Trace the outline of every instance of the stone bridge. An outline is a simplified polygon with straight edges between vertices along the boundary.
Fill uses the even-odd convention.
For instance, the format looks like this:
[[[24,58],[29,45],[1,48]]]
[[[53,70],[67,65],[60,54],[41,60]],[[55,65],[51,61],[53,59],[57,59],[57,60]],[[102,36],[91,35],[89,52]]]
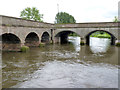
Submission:
[[[87,45],[88,43],[89,45],[89,38],[92,33],[98,31],[104,31],[111,35],[111,44],[114,45],[116,41],[119,41],[120,39],[118,23],[112,22],[101,22],[89,23],[85,23],[67,24],[58,24],[42,23],[30,20],[24,20],[20,18],[11,17],[5,16],[0,16],[0,35],[2,43],[2,49],[4,50],[13,49],[18,49],[22,46],[24,45],[31,46],[39,46],[39,45],[41,42],[46,43],[52,42],[54,43],[61,42],[65,42],[67,40],[68,34],[75,32],[77,34],[81,37],[81,39],[85,41]]]

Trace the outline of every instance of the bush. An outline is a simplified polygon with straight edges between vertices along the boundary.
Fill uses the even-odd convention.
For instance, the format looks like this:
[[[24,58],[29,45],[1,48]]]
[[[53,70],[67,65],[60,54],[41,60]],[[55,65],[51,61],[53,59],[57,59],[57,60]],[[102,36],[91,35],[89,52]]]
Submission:
[[[109,33],[103,32],[98,31],[90,35],[90,37],[94,37],[101,38],[109,38],[110,40],[111,36],[112,35],[107,34]]]
[[[54,44],[52,40],[51,39],[50,44]]]
[[[29,49],[29,47],[27,46],[22,46],[21,48],[21,52],[27,52]]]
[[[40,42],[39,47],[44,47],[45,45],[45,43],[41,43]]]
[[[84,45],[86,44],[82,41],[81,40],[80,45]]]
[[[115,45],[120,47],[120,42],[116,43],[117,44]]]

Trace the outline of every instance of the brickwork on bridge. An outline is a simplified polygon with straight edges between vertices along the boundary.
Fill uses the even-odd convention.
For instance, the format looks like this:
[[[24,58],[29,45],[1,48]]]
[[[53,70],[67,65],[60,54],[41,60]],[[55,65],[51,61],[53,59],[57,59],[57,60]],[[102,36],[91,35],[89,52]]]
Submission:
[[[1,17],[2,17],[2,24],[1,22],[2,27],[0,27],[1,31],[2,30],[1,34],[7,33],[11,33],[16,35],[16,36],[20,38],[22,44],[23,42],[24,44],[26,36],[30,33],[33,32],[35,32],[38,36],[41,41],[41,37],[44,32],[48,32],[50,36],[51,35],[50,31],[52,27],[53,29],[53,24],[45,23],[36,22],[31,20],[24,20],[20,18],[9,17],[7,16],[0,16]]]
[[[25,40],[28,34],[32,32],[36,33],[36,34],[39,38],[39,42],[40,44],[43,33],[47,32],[49,35],[49,40],[51,40],[51,38],[54,43],[59,42],[60,42],[59,38],[61,37],[57,36],[60,32],[64,32],[64,31],[68,32],[69,31],[77,33],[81,38],[85,40],[87,35],[88,35],[92,32],[97,31],[102,31],[100,30],[107,32],[113,36],[114,38],[115,36],[115,40],[119,40],[120,38],[119,30],[120,32],[118,25],[119,27],[119,23],[111,22],[102,22],[84,23],[68,24],[56,24],[46,23],[42,23],[30,20],[24,20],[20,18],[11,17],[7,16],[1,16],[0,14],[0,35],[6,34],[7,32],[7,34],[11,33],[15,35],[20,39],[21,43],[21,45],[24,45],[25,44]]]
[[[50,28],[54,27],[54,24],[48,23],[44,23],[31,20],[26,20],[19,18],[12,17],[4,16],[2,16],[0,14],[0,17],[2,17],[2,25],[5,26],[3,25],[8,26],[21,27],[25,27],[38,28]]]

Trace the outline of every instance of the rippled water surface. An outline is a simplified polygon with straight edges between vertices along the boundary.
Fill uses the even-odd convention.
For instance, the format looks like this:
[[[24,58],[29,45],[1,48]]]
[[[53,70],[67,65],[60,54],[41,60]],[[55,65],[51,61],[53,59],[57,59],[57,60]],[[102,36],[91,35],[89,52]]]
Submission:
[[[118,86],[118,66],[119,68],[118,61],[118,50],[119,48],[114,46],[110,46],[110,40],[106,39],[99,39],[91,38],[91,41],[90,46],[80,46],[80,38],[78,37],[70,37],[68,40],[74,44],[65,44],[61,45],[57,44],[53,45],[47,45],[44,47],[40,48],[36,47],[37,48],[31,48],[29,52],[25,53],[15,52],[3,52],[2,56],[3,80],[3,88],[9,88],[11,87],[16,88],[100,88],[98,87],[107,88],[117,88]]]

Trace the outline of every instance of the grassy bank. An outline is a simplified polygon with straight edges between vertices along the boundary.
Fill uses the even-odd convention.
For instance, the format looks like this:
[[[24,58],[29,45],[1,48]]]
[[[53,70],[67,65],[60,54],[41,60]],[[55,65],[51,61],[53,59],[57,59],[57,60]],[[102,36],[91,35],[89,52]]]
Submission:
[[[100,31],[96,32],[90,35],[90,37],[94,37],[101,38],[109,38],[110,40],[111,36],[107,33],[105,32],[101,32]]]

